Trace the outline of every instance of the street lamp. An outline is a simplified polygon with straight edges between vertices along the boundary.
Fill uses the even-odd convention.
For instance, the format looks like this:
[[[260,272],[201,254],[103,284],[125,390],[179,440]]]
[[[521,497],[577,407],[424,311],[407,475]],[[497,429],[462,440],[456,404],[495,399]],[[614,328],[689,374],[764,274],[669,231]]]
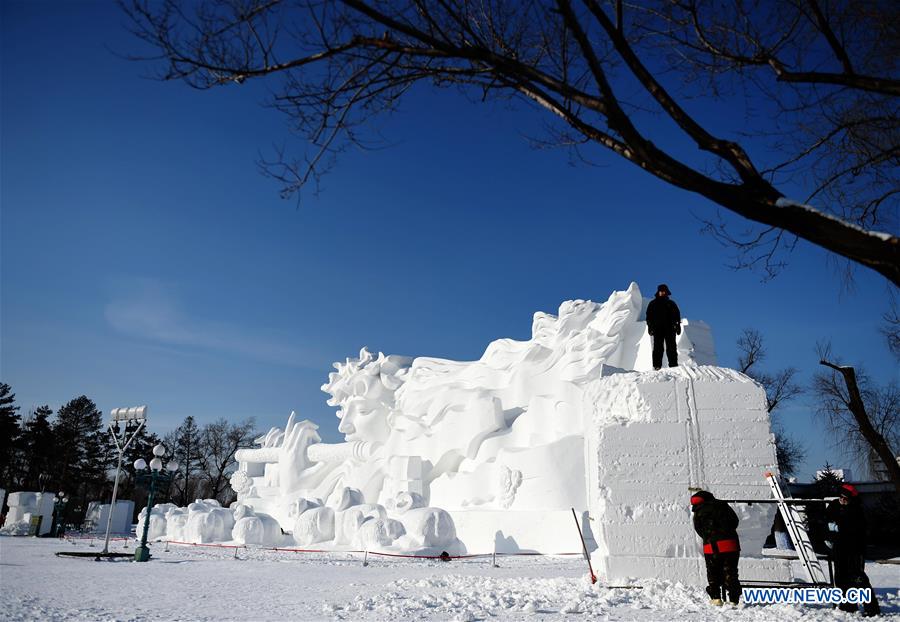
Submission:
[[[154,456],[148,464],[142,457],[133,462],[136,472],[145,471],[138,476],[144,480],[149,479],[149,490],[147,504],[145,511],[143,530],[140,546],[135,549],[134,558],[135,562],[146,562],[151,558],[147,543],[148,532],[153,504],[154,495],[157,483],[170,483],[174,473],[180,466],[174,461],[170,461],[165,465],[165,469],[169,473],[163,473],[163,457],[166,453],[166,448],[161,444],[157,444],[152,451]],[[150,474],[145,472],[149,468]]]
[[[69,499],[64,492],[60,491],[54,501],[54,506],[52,518],[52,522],[50,532],[50,536],[61,537],[64,533],[64,522],[62,519],[65,506],[68,503]]]
[[[115,408],[110,411],[111,419],[108,429],[118,451],[118,460],[111,502],[108,514],[104,547],[102,554],[108,553],[111,523],[116,505],[117,494],[124,452],[140,431],[146,422],[147,414],[147,405],[127,408]],[[119,439],[120,422],[124,424]],[[133,431],[129,433],[131,427]]]

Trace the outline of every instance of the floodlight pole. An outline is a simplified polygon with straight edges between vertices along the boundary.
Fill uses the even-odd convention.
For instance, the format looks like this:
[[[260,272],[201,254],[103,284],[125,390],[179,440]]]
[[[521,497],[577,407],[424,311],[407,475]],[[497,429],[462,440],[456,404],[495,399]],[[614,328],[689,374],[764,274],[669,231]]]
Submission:
[[[115,444],[118,454],[117,466],[111,503],[108,514],[104,546],[102,554],[108,553],[108,549],[110,537],[111,524],[116,504],[120,473],[124,457],[124,452],[134,439],[146,422],[146,406],[133,409],[112,409],[113,420],[109,424],[108,428]],[[112,427],[120,421],[119,416],[123,416],[122,421],[126,424],[123,432],[122,441],[126,441],[127,431],[127,422],[133,420],[138,421],[138,426],[124,444],[120,443]],[[126,413],[131,410],[136,416],[129,417]],[[137,417],[138,413],[141,418]]]

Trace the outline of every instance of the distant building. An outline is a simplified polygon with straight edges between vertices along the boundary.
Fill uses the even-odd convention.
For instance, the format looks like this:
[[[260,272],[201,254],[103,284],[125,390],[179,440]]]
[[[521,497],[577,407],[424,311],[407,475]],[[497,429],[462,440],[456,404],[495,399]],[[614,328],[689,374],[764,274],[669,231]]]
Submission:
[[[868,461],[870,472],[874,481],[889,481],[889,476],[888,471],[884,463],[874,450],[870,449],[869,454]],[[899,465],[900,463],[900,456],[896,456],[895,458]]]

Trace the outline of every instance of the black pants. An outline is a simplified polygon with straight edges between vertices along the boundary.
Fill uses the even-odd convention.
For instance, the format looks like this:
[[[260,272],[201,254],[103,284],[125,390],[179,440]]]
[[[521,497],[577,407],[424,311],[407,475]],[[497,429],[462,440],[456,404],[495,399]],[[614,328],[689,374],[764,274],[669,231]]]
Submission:
[[[741,594],[741,587],[738,575],[739,552],[730,552],[726,553],[712,554],[705,555],[708,586],[706,590],[711,599],[723,599],[738,604]]]
[[[880,609],[870,582],[864,570],[864,558],[862,554],[845,553],[837,552],[834,559],[834,585],[846,593],[847,588],[870,588],[872,597],[870,602],[863,605],[863,609],[866,614],[871,615],[880,613]],[[858,604],[847,603],[839,606],[842,611],[856,612]]]
[[[674,332],[669,332],[662,334],[655,333],[652,339],[653,344],[652,357],[652,361],[654,369],[659,369],[662,365],[663,348],[665,347],[669,367],[674,367],[678,365],[678,360],[676,344],[675,342],[676,336]]]

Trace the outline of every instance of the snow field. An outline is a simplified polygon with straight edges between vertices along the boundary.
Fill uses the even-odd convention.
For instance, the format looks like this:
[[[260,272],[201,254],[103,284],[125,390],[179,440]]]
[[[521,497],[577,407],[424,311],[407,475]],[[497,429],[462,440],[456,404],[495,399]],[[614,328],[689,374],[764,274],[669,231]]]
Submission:
[[[643,589],[614,589],[589,583],[583,558],[499,557],[498,568],[491,567],[490,558],[464,559],[448,562],[371,557],[366,568],[357,554],[302,554],[242,548],[236,561],[232,549],[171,546],[167,553],[160,542],[152,546],[154,559],[145,564],[58,558],[53,554],[58,550],[98,551],[102,541],[90,549],[84,541],[75,544],[47,539],[2,537],[0,541],[0,617],[4,620],[108,620],[131,621],[166,620],[388,620],[395,622],[410,620],[636,620],[767,621],[771,620],[850,621],[856,617],[823,606],[755,605],[736,609],[711,607],[701,586],[653,580],[639,582]],[[868,569],[887,619],[900,620],[900,566],[869,564]],[[133,539],[126,548],[116,541],[113,551],[133,551]]]

